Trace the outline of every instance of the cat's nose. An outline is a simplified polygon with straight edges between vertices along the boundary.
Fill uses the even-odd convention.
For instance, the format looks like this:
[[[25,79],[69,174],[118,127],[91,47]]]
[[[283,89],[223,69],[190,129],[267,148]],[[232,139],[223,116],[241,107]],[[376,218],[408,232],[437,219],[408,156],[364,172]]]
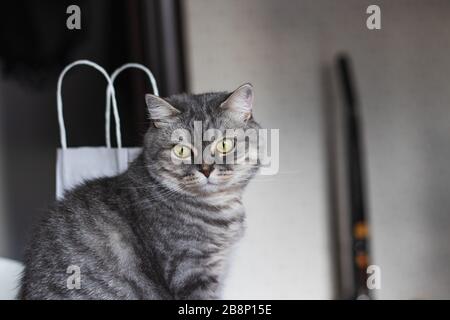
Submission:
[[[203,164],[200,169],[200,173],[201,172],[204,174],[206,178],[208,178],[212,170],[212,166],[211,165]]]

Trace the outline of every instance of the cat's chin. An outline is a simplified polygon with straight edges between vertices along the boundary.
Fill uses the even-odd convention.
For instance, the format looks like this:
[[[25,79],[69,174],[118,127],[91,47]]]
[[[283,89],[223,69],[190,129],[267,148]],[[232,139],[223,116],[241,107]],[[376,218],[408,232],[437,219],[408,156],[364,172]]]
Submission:
[[[220,185],[213,183],[208,181],[208,182],[203,183],[192,186],[187,187],[186,190],[190,193],[197,196],[200,195],[207,195],[217,193],[222,191],[222,189]]]

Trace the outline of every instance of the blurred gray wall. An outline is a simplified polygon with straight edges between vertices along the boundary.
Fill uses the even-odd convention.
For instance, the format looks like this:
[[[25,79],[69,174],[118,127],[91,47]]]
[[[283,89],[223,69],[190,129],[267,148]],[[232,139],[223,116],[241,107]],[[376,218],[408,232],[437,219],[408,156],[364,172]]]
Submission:
[[[336,53],[346,50],[352,57],[362,106],[368,179],[368,196],[372,227],[374,263],[382,268],[382,289],[375,292],[378,298],[450,298],[450,234],[450,168],[450,1],[363,1],[227,0],[186,0],[185,5],[185,30],[191,91],[230,90],[247,81],[254,83],[256,93],[255,116],[266,128],[280,128],[280,172],[277,176],[256,178],[246,193],[245,202],[248,209],[248,232],[236,256],[225,291],[228,298],[334,298],[334,276],[337,266],[333,257],[334,243],[330,235],[329,166],[333,162],[327,144],[327,119],[334,96],[328,92],[326,71],[333,63]],[[366,8],[371,4],[378,4],[382,11],[382,30],[370,31],[366,28]]]

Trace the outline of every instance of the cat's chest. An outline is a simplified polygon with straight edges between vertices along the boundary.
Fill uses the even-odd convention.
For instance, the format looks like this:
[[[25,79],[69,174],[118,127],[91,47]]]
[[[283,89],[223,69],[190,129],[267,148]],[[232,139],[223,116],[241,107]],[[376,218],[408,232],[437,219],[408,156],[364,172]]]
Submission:
[[[243,231],[245,220],[245,212],[244,207],[240,201],[221,203],[213,203],[205,201],[198,203],[185,205],[180,213],[188,222],[187,225],[192,227],[193,231],[197,230],[198,231],[206,236],[214,237],[215,236],[223,240],[232,240],[240,235]]]

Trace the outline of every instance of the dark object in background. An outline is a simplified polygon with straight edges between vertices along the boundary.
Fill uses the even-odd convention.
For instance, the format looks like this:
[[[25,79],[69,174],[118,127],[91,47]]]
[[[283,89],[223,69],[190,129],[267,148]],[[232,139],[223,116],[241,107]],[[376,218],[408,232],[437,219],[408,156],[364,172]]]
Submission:
[[[126,62],[142,63],[154,72],[162,97],[185,90],[181,26],[178,0],[72,0],[18,0],[1,2],[0,7],[0,64],[2,74],[0,78],[0,123],[2,152],[1,156],[5,209],[1,214],[7,215],[8,247],[0,252],[0,256],[21,260],[31,225],[55,199],[55,170],[56,150],[59,146],[56,109],[56,85],[59,74],[67,63],[80,59],[88,59],[101,64],[109,73]],[[63,87],[64,113],[69,146],[105,146],[104,117],[106,82],[99,73],[85,67],[81,67],[70,71],[65,79]],[[148,124],[144,95],[152,90],[147,78],[142,72],[131,70],[120,75],[115,83],[121,121],[123,146],[139,146]],[[68,30],[66,26],[68,5],[78,5],[81,10],[81,30]]]
[[[16,0],[1,2],[0,19],[0,55],[2,71],[5,76],[21,80],[36,87],[41,87],[51,79],[49,72],[59,70],[63,64],[67,64],[72,51],[84,41],[90,28],[85,28],[74,32],[66,28],[66,8],[74,1],[63,0],[55,1],[43,0],[39,1],[27,0]],[[78,0],[76,4],[84,8],[83,20],[88,20],[89,2],[84,0]]]
[[[143,28],[144,49],[143,53],[147,62],[151,67],[156,77],[163,96],[167,96],[185,91],[187,87],[185,72],[184,49],[184,40],[182,30],[183,22],[181,10],[181,1],[177,0],[139,0],[140,9],[139,13],[143,22]]]
[[[124,37],[126,41],[124,56],[129,56],[128,60],[123,62],[139,62],[150,68],[156,79],[161,96],[165,97],[178,93],[186,91],[187,86],[186,82],[184,58],[181,5],[179,0],[136,0],[132,1],[113,2],[115,7],[113,21],[122,21],[123,25],[118,31],[125,32]],[[141,137],[145,134],[148,126],[148,119],[143,102],[143,93],[148,93],[150,88],[147,78],[138,71],[129,71],[120,76],[117,82],[119,86],[117,90],[119,94],[118,103],[122,105],[120,94],[120,78],[127,77],[127,84],[131,83],[128,93],[131,104],[141,106],[134,109],[131,120],[124,123],[124,132],[128,132],[128,140],[125,134],[124,143],[132,146],[139,145]],[[116,51],[117,42],[113,31],[109,42],[110,52]],[[133,124],[133,127],[128,127],[128,124]],[[114,68],[119,67],[116,62]],[[117,30],[118,26],[113,26]]]
[[[364,187],[364,168],[362,150],[362,143],[358,104],[351,70],[350,59],[345,55],[340,55],[337,60],[337,64],[341,85],[343,99],[345,128],[347,169],[350,218],[351,229],[352,261],[353,270],[348,272],[353,272],[354,286],[353,293],[351,299],[365,299],[370,298],[370,291],[367,286],[367,268],[370,262],[368,240],[368,227]]]

